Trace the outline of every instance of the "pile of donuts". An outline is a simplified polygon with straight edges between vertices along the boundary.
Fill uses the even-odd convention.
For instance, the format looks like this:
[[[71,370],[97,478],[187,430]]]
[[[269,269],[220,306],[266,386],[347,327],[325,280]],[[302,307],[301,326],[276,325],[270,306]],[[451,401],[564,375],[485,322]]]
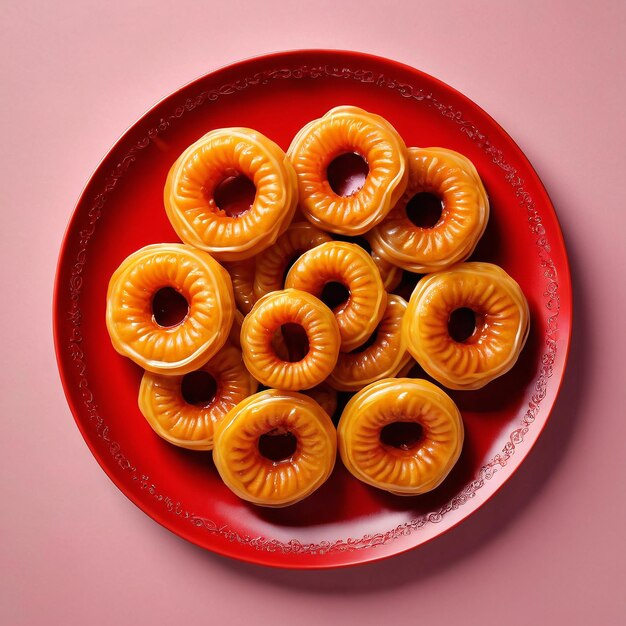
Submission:
[[[465,156],[445,148],[408,148],[394,127],[381,117],[353,106],[339,106],[301,128],[286,153],[270,139],[247,127],[212,130],[188,147],[173,164],[165,181],[164,202],[167,215],[182,243],[150,244],[127,257],[111,277],[107,295],[106,322],[114,349],[145,369],[139,391],[139,408],[154,432],[171,444],[194,450],[212,450],[215,466],[225,484],[239,497],[261,506],[282,507],[303,500],[324,483],[333,470],[338,450],[346,470],[363,482],[399,495],[416,495],[435,489],[446,477],[460,456],[464,435],[461,413],[442,387],[407,375],[416,363],[441,386],[457,390],[479,389],[514,366],[529,333],[529,308],[520,287],[503,269],[490,263],[466,262],[485,230],[489,214],[488,197],[475,167]],[[331,165],[344,155],[360,155],[368,170],[360,187],[344,194],[328,180]],[[244,176],[254,187],[250,202],[238,211],[226,211],[216,200],[225,181]],[[417,226],[407,213],[408,204],[419,194],[431,194],[442,204],[435,224]],[[461,309],[473,314],[473,327],[465,337],[451,335],[450,320]],[[404,272],[421,274],[408,303],[395,293]],[[342,412],[337,427],[333,423],[338,391],[353,393]],[[194,382],[204,377],[213,383],[213,392],[206,397],[194,395]],[[183,313],[175,321],[163,316],[176,299]],[[411,426],[416,429],[408,440],[393,432]],[[276,442],[291,446],[278,455]]]

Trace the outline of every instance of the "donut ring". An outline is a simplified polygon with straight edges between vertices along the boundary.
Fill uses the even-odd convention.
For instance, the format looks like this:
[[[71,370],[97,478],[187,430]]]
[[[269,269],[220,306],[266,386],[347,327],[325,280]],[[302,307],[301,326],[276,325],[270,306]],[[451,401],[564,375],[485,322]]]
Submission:
[[[256,259],[256,271],[254,277],[254,297],[259,298],[270,292],[283,289],[283,279],[286,270],[292,261],[303,253],[322,243],[332,241],[331,237],[308,222],[291,223],[291,225],[284,234],[279,237],[275,244],[258,255]]]
[[[373,250],[369,253],[380,272],[384,287],[387,292],[391,292],[399,286],[403,276],[403,269],[382,258],[379,254]]]
[[[409,182],[403,197],[394,207],[383,222],[369,233],[368,238],[374,251],[389,262],[415,273],[427,273],[443,269],[468,258],[485,230],[489,215],[489,203],[484,187],[474,166],[466,157],[454,151],[441,148],[409,148]],[[442,213],[440,219],[432,228],[422,228],[413,224],[407,215],[406,208],[410,200],[419,192],[429,192],[442,199]]]
[[[402,334],[402,321],[408,304],[399,295],[387,295],[387,303],[382,320],[373,334],[373,343],[363,350],[358,349],[350,353],[340,353],[336,366],[328,379],[328,383],[336,389],[342,391],[356,391],[379,379],[393,377],[412,359],[406,348],[405,340]]]
[[[301,392],[305,395],[309,396],[318,403],[331,418],[332,418],[337,409],[338,403],[337,394],[336,390],[326,383],[322,383],[322,384]]]
[[[424,277],[417,285],[411,296],[403,324],[403,331],[409,352],[426,372],[442,384],[451,389],[478,389],[510,370],[516,362],[528,336],[529,328],[529,309],[525,296],[517,283],[501,267],[488,263],[471,262],[458,264],[446,270]],[[472,335],[463,342],[457,342],[449,334],[448,324],[451,313],[460,308],[468,308],[475,312],[476,327]]]
[[[175,231],[184,242],[209,252],[219,260],[232,261],[249,258],[272,244],[291,222],[297,203],[297,184],[293,167],[282,150],[268,138],[251,129],[238,127],[213,130],[187,148],[169,170],[164,192],[165,209]],[[253,182],[256,188],[256,195],[250,209],[232,218],[217,206],[214,195],[217,186],[226,179],[242,173]]]
[[[336,456],[336,431],[326,412],[311,398],[299,393],[269,389],[258,393],[242,401],[222,420],[216,425],[213,458],[217,469],[224,482],[238,497],[258,505],[273,507],[281,507],[293,504],[307,497],[323,484],[332,472]],[[270,433],[280,434],[289,432],[297,439],[296,450],[291,456],[279,461],[273,461],[262,456],[259,450],[259,440],[262,435]]]
[[[349,235],[361,235],[381,221],[403,194],[408,180],[406,145],[391,124],[381,117],[354,106],[341,106],[332,109],[321,118],[313,121],[302,128],[292,142],[287,153],[292,162],[298,178],[299,206],[302,212],[309,221],[327,231]],[[368,163],[369,171],[363,186],[350,196],[338,196],[332,189],[327,177],[327,168],[336,157],[347,153],[357,153]]]
[[[256,379],[266,386],[287,390],[295,390],[308,389],[322,382],[330,374],[336,363],[339,352],[340,334],[334,315],[327,306],[309,293],[293,289],[287,289],[268,294],[259,300],[244,321],[241,333],[241,342],[244,362],[247,368]],[[275,332],[283,325],[289,322],[303,327],[307,335],[309,346],[308,352],[302,360],[294,362],[287,361],[277,354],[273,342]]]
[[[111,277],[107,291],[106,324],[114,349],[131,359],[146,370],[167,375],[179,375],[193,371],[208,361],[225,344],[233,321],[234,303],[232,287],[228,274],[212,257],[204,252],[182,244],[154,244],[142,248],[125,259]],[[163,327],[154,320],[152,301],[155,294],[163,287],[172,287],[185,297],[189,308],[186,317],[178,325]]]
[[[213,446],[214,425],[241,401],[256,392],[257,383],[250,375],[242,363],[240,351],[232,346],[227,345],[206,364],[196,371],[206,372],[212,376],[216,383],[216,393],[209,402],[201,405],[190,404],[183,398],[182,389],[184,376],[164,376],[148,372],[144,373],[140,386],[138,403],[141,412],[157,435],[172,444],[192,450],[210,450]]]
[[[308,292],[319,297],[327,283],[336,281],[344,285],[350,292],[349,299],[335,308],[333,312],[337,320],[341,334],[341,351],[348,352],[364,343],[374,330],[382,318],[387,303],[386,294],[379,271],[369,254],[358,245],[339,241],[332,241],[320,245],[303,254],[294,264],[288,273],[285,283],[286,288],[293,288]]]
[[[435,385],[425,380],[392,378],[378,381],[364,388],[349,401],[341,416],[338,426],[338,439],[340,455],[345,466],[356,478],[372,486],[403,496],[423,494],[436,488],[446,477],[459,458],[464,440],[464,430],[460,412],[450,397]],[[381,442],[381,433],[383,428],[395,422],[414,422],[422,427],[422,436],[414,445],[397,447]]]
[[[256,268],[256,260],[253,258],[242,261],[223,264],[230,275],[233,287],[234,295],[237,308],[245,315],[249,313],[258,298],[254,295],[254,280]]]

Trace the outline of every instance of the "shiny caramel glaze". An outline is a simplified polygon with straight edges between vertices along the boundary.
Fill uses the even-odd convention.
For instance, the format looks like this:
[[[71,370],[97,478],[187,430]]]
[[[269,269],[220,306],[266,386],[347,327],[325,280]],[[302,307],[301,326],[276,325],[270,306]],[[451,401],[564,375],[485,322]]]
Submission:
[[[241,330],[241,343],[245,365],[253,376],[264,385],[280,389],[293,390],[309,389],[323,382],[335,366],[339,352],[340,340],[340,332],[332,311],[318,299],[306,292],[294,289],[286,289],[268,294],[259,300],[245,319]],[[301,326],[306,333],[309,345],[309,351],[301,361],[291,362],[278,354],[274,344],[276,332],[285,324],[295,324]]]
[[[403,331],[409,352],[426,372],[447,387],[453,389],[478,389],[510,370],[516,362],[528,336],[529,328],[529,310],[527,301],[519,285],[501,267],[488,263],[471,262],[458,264],[446,270],[428,275],[419,282],[411,296],[403,324]],[[468,308],[475,312],[476,328],[466,340],[459,342],[451,338],[448,326],[451,314],[458,308]]]
[[[338,282],[345,286],[350,292],[349,298],[333,310],[341,333],[341,350],[345,352],[352,350],[365,342],[372,333],[382,318],[387,302],[385,291],[379,271],[369,254],[358,245],[344,242],[335,241],[322,244],[303,254],[294,264],[287,275],[285,286],[305,291],[319,297],[328,282]]]
[[[332,109],[324,116],[307,124],[294,138],[288,152],[297,175],[299,195],[299,208],[309,221],[327,231],[348,235],[359,235],[364,233],[382,220],[403,194],[408,178],[406,146],[392,125],[381,117],[354,106],[341,106]],[[338,196],[331,187],[327,177],[327,168],[336,157],[348,153],[357,153],[367,162],[369,172],[362,187],[350,196]]]
[[[328,379],[328,384],[339,390],[346,391],[356,391],[379,379],[393,377],[404,367],[411,358],[406,349],[405,341],[401,331],[403,317],[408,305],[399,295],[388,295],[386,307],[381,321],[374,332],[373,343],[363,350],[358,349],[349,353],[340,353],[336,366]]]
[[[456,152],[442,148],[409,148],[409,181],[405,193],[383,221],[368,234],[368,239],[374,251],[389,262],[412,272],[423,273],[437,271],[469,257],[485,230],[489,215],[489,204],[486,192],[474,165],[464,156]],[[406,206],[417,193],[430,192],[442,200],[442,213],[438,222],[430,228],[417,227],[407,216]]]
[[[178,446],[194,450],[210,450],[213,446],[214,425],[242,400],[255,393],[258,385],[244,366],[240,350],[227,344],[207,363],[198,370],[211,374],[216,384],[216,393],[209,402],[201,406],[190,404],[184,399],[181,390],[184,376],[164,376],[148,372],[144,372],[139,391],[139,408],[150,425],[157,434],[168,442]]]
[[[176,161],[169,172],[164,191],[165,209],[174,229],[183,241],[206,251],[223,261],[234,261],[250,258],[276,241],[292,220],[297,202],[297,184],[294,170],[285,154],[274,142],[252,129],[238,127],[213,130],[188,147]],[[231,216],[217,206],[214,195],[217,186],[229,177],[242,174],[252,181],[256,189],[256,195],[250,208],[237,216]]]
[[[426,493],[437,487],[446,477],[460,456],[464,438],[463,423],[458,409],[450,397],[439,388],[425,380],[401,378],[390,378],[375,382],[358,392],[345,407],[338,425],[338,439],[340,455],[345,466],[356,478],[372,486],[400,495],[414,495]],[[395,422],[414,422],[422,427],[422,437],[413,445],[405,447],[394,447],[381,442],[381,432],[384,427]]]
[[[217,469],[224,482],[238,497],[258,505],[273,507],[284,507],[295,503],[307,497],[326,481],[333,469],[336,456],[336,431],[329,417],[319,404],[309,397],[300,393],[270,389],[258,393],[241,402],[222,420],[216,425],[213,458]],[[259,441],[261,436],[270,433],[291,433],[297,440],[295,451],[288,457],[278,461],[273,461],[263,456],[259,450]]]
[[[142,248],[125,259],[110,279],[107,295],[106,324],[114,348],[120,353],[130,358],[146,370],[167,375],[183,374],[194,370],[204,364],[225,344],[233,322],[234,300],[230,276],[209,254],[183,244],[154,244]],[[181,323],[164,328],[155,321],[151,302],[156,293],[164,287],[172,287],[187,300],[189,311]]]
[[[254,280],[256,269],[256,258],[251,258],[242,261],[223,263],[224,267],[230,275],[232,283],[236,305],[239,310],[245,315],[249,313],[257,299],[254,293]]]

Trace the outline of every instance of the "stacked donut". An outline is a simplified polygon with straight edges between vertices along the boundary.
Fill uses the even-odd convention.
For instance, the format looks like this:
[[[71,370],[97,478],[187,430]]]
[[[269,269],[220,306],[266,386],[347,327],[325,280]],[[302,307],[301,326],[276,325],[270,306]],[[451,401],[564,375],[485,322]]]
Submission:
[[[334,467],[338,447],[345,467],[360,481],[397,494],[414,495],[432,490],[444,480],[460,456],[464,435],[462,418],[453,400],[435,383],[406,377],[415,359],[435,381],[450,389],[479,389],[515,364],[528,334],[529,309],[519,285],[499,267],[488,263],[466,262],[484,232],[489,214],[487,195],[474,165],[461,154],[442,148],[407,148],[397,131],[384,118],[352,106],[340,106],[306,125],[294,138],[286,154],[272,140],[249,128],[228,128],[211,131],[185,150],[172,166],[165,183],[164,204],[170,222],[183,243],[150,244],[126,258],[110,279],[105,320],[114,348],[145,369],[139,392],[139,408],[154,431],[169,443],[195,450],[213,450],[214,463],[225,484],[242,499],[264,506],[285,506],[303,500],[325,482]],[[249,202],[238,208],[225,207],[219,198],[224,182],[241,179],[253,188]],[[334,179],[336,165],[347,157],[366,167],[361,185],[347,191]],[[440,209],[428,225],[417,222],[410,213],[425,195],[436,200]],[[423,274],[408,303],[395,293],[404,272]],[[449,323],[459,312],[468,311],[474,324],[463,337],[456,335]],[[332,418],[337,408],[337,391],[352,393],[335,428]]]

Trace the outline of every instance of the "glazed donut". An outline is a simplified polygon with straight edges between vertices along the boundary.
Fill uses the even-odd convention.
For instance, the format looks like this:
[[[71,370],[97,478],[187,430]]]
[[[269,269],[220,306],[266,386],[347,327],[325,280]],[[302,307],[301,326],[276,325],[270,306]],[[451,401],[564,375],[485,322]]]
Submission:
[[[213,458],[217,469],[224,482],[238,497],[258,505],[273,507],[281,507],[293,504],[307,497],[326,481],[333,469],[336,456],[336,431],[326,412],[311,398],[299,393],[269,389],[258,393],[242,401],[222,420],[216,425]],[[295,438],[295,450],[285,458],[274,460],[263,455],[260,449],[262,436],[288,434]]]
[[[234,300],[230,278],[224,269],[207,253],[183,244],[154,244],[142,248],[125,259],[111,277],[108,288],[106,310],[106,325],[114,348],[146,370],[166,375],[178,375],[193,371],[208,361],[225,343],[233,322]],[[163,288],[173,289],[185,298],[188,310],[182,321],[173,325],[160,325],[156,320],[153,308],[155,297]]]
[[[350,353],[340,353],[336,366],[328,379],[328,383],[336,389],[343,391],[356,391],[379,379],[393,377],[411,360],[411,355],[407,352],[404,338],[402,334],[402,320],[408,304],[398,295],[388,295],[386,307],[381,321],[368,342]]]
[[[331,418],[332,418],[337,409],[338,403],[337,394],[336,390],[326,383],[322,383],[322,384],[301,392],[310,397],[318,403]]]
[[[446,477],[459,458],[464,440],[464,427],[459,410],[450,397],[435,385],[425,380],[389,378],[375,382],[358,392],[346,405],[338,425],[338,439],[340,455],[345,466],[356,478],[372,486],[403,496],[423,494],[436,488]],[[387,434],[398,425],[405,428],[407,423],[417,424],[417,433],[404,433],[413,435],[408,442],[405,437],[395,438]]]
[[[273,142],[256,131],[246,128],[223,128],[209,132],[185,150],[169,171],[164,191],[165,209],[175,231],[184,242],[211,253],[216,258],[223,261],[232,261],[250,258],[273,243],[291,222],[297,203],[297,184],[293,167],[282,150]],[[220,183],[243,173],[256,187],[256,195],[250,208],[237,216],[230,216],[218,206],[215,200],[215,192]]]
[[[381,117],[354,106],[341,106],[332,109],[324,116],[305,125],[292,141],[287,153],[292,162],[297,175],[299,195],[299,207],[309,221],[327,231],[349,235],[361,235],[381,221],[403,194],[408,180],[406,145],[392,125]],[[340,196],[334,192],[328,180],[327,168],[335,158],[348,153],[358,153],[367,163],[369,171],[362,187],[350,196]]]
[[[409,352],[427,373],[442,384],[451,389],[478,389],[510,370],[516,362],[528,336],[529,328],[529,306],[520,287],[501,267],[488,263],[471,262],[458,264],[446,270],[426,276],[417,285],[411,296],[403,324],[403,331]],[[468,309],[473,312],[475,327],[470,336],[454,339],[449,332],[449,323],[454,311]]]
[[[386,260],[411,272],[426,273],[442,269],[469,258],[485,229],[489,215],[489,202],[481,180],[473,164],[461,154],[442,148],[409,148],[409,183],[403,196],[383,221],[367,235],[373,250]],[[442,212],[438,222],[430,228],[424,228],[414,225],[407,215],[407,206],[414,196],[421,193],[433,194],[441,200]]]
[[[239,310],[245,315],[249,313],[257,299],[254,293],[254,280],[256,268],[256,261],[254,257],[243,261],[222,264],[230,275],[232,283],[236,305]]]
[[[257,384],[243,365],[240,351],[233,346],[227,345],[206,364],[199,369],[184,376],[164,376],[148,372],[144,373],[140,386],[138,403],[141,412],[157,435],[172,444],[192,450],[210,450],[213,446],[214,425],[241,401],[256,392]],[[216,389],[212,398],[202,398],[190,403],[184,394],[185,381],[201,373],[206,373],[213,379]]]
[[[349,290],[349,298],[333,310],[341,333],[341,351],[348,352],[363,344],[372,333],[382,318],[387,303],[386,294],[379,271],[369,254],[358,245],[339,241],[332,241],[320,245],[303,254],[294,264],[288,273],[285,283],[286,288],[293,288],[305,291],[320,297],[326,284],[332,282],[338,282]]]
[[[254,297],[259,298],[270,292],[283,289],[285,273],[291,262],[305,252],[324,242],[332,241],[331,237],[308,222],[292,223],[284,234],[280,236],[274,245],[259,254],[256,259],[256,271],[254,277]]]
[[[297,390],[308,389],[320,383],[330,374],[336,363],[339,352],[340,332],[332,311],[318,299],[308,293],[294,289],[287,289],[268,294],[259,300],[245,319],[241,330],[241,343],[244,362],[247,368],[256,379],[266,386],[287,390]],[[291,362],[278,355],[272,342],[276,332],[285,324],[295,324],[301,326],[306,333],[309,345],[308,352],[302,360]]]

